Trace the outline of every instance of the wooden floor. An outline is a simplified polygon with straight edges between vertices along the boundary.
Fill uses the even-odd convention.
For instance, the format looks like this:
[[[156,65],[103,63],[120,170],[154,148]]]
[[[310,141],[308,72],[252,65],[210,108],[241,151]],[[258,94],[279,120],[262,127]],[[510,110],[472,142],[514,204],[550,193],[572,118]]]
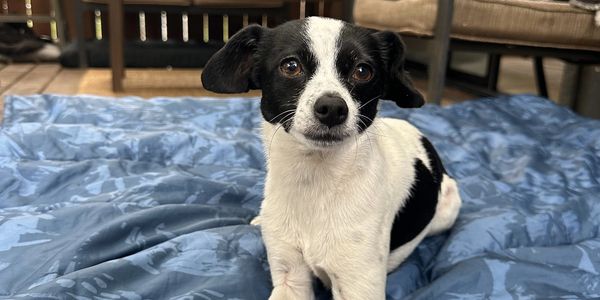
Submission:
[[[23,95],[43,93],[72,94],[78,93],[79,89],[79,82],[86,72],[78,69],[63,69],[57,64],[18,64],[4,65],[0,64],[0,109],[0,120],[3,115],[3,109],[4,97],[7,95]]]
[[[121,96],[130,95],[148,98],[161,96],[170,97],[180,97],[184,96],[199,97],[227,97],[243,95],[221,95],[212,93],[203,89],[200,80],[200,69],[128,69],[125,81],[125,91],[121,93],[115,93],[111,90],[109,69],[65,69],[56,64],[16,64],[6,65],[0,64],[0,107],[3,107],[3,100],[5,96],[15,94],[23,95],[47,93],[71,95],[76,94],[89,94],[105,96]],[[536,93],[532,62],[528,59],[513,57],[505,57],[502,61],[499,82],[499,90],[510,93]],[[545,60],[546,74],[549,88],[550,98],[554,99],[558,98],[558,90],[562,73],[563,64],[556,60]],[[476,96],[448,86],[444,91],[443,105],[450,104],[476,98]],[[415,85],[423,92],[426,88],[426,79],[415,78]],[[260,91],[253,91],[242,96],[260,96]],[[0,110],[0,120],[2,117],[2,110]]]

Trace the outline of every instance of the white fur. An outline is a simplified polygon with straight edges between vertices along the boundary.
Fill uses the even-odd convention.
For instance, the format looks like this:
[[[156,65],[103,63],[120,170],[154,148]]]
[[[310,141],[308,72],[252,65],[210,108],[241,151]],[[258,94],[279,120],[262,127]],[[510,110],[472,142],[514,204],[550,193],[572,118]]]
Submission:
[[[268,171],[265,186],[265,195],[260,214],[252,223],[261,225],[268,256],[274,288],[270,300],[314,299],[311,280],[313,274],[331,287],[335,300],[385,299],[386,275],[408,257],[425,236],[445,230],[452,226],[460,207],[460,197],[454,180],[444,175],[435,217],[416,238],[389,253],[391,227],[395,216],[409,196],[415,177],[414,162],[417,157],[430,169],[431,163],[421,143],[421,133],[406,121],[378,118],[360,135],[355,127],[357,122],[358,106],[340,80],[335,67],[336,45],[342,25],[339,21],[320,18],[309,18],[306,37],[318,62],[316,73],[308,82],[299,99],[297,111],[289,133],[265,121],[263,132]],[[314,101],[325,93],[338,93],[350,107],[345,129],[351,136],[338,144],[328,147],[319,147],[304,137],[303,133],[317,122],[313,116]]]

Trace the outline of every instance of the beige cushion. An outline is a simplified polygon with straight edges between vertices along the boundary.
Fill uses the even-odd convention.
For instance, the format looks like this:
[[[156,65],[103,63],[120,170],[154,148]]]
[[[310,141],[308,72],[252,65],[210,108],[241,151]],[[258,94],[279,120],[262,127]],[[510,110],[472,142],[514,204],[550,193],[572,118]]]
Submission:
[[[125,5],[165,5],[188,6],[192,4],[192,0],[125,0],[123,1]],[[84,0],[84,2],[93,3],[106,3],[111,0]]]
[[[558,2],[547,0],[455,0],[453,22],[451,35],[455,38],[478,41],[504,43],[523,45],[600,51],[600,29],[594,25],[594,16],[593,12],[571,7],[567,2]],[[417,35],[432,36],[437,10],[437,0],[355,0],[354,19],[357,24],[382,30],[388,30]]]
[[[279,7],[283,6],[284,2],[283,0],[258,0],[254,1],[234,0],[193,0],[193,4],[198,6],[226,8],[268,8]]]

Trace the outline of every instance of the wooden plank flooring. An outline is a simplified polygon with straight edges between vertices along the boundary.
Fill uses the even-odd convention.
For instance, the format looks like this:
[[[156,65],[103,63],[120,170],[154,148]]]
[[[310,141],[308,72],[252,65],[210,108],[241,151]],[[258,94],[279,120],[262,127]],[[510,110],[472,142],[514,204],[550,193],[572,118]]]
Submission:
[[[7,90],[5,90],[2,96],[7,95],[25,95],[42,93],[49,84],[56,76],[61,69],[60,65],[54,64],[41,64],[34,67],[26,74],[20,78],[20,80],[11,85]]]
[[[111,73],[109,69],[92,68],[87,70],[80,83],[79,89],[79,93],[113,97],[119,97],[131,95],[144,98],[161,97],[251,97],[260,96],[260,91],[253,91],[243,94],[216,94],[203,89],[200,78],[201,74],[201,69],[151,69],[133,68],[127,69],[123,92],[114,92],[111,88]]]
[[[4,101],[4,97],[8,95],[24,95],[42,93],[49,83],[54,79],[56,75],[62,68],[56,64],[42,64],[38,65],[30,64],[15,64],[13,65],[9,65],[0,70],[0,79],[2,82],[0,85],[0,107],[3,111],[0,115],[0,121],[3,116]]]
[[[52,94],[60,94],[69,95],[78,94],[81,81],[87,70],[79,69],[61,69],[55,78],[49,82],[48,86],[44,89],[43,93]]]
[[[0,70],[0,95],[1,95],[15,84],[32,69],[36,66],[33,64],[15,64],[6,66]]]
[[[4,66],[0,71],[0,121],[3,117],[4,97],[5,91],[9,89],[14,85],[32,69],[34,68],[34,64],[18,64],[16,65],[12,65]]]

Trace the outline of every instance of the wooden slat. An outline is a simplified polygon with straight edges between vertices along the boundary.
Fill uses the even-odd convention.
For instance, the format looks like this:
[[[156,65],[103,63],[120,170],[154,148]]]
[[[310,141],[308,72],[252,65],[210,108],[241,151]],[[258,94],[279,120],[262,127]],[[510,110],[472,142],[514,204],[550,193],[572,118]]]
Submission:
[[[0,71],[0,95],[9,88],[34,67],[34,64],[18,64],[14,65],[9,65],[4,68]]]
[[[81,69],[62,69],[58,75],[52,80],[43,92],[43,93],[62,94],[75,94],[78,92],[80,83],[86,71]]]
[[[2,96],[13,94],[21,94],[25,95],[32,94],[36,94],[42,92],[55,77],[61,68],[58,64],[42,64],[38,65],[34,68],[17,82],[5,90]]]

